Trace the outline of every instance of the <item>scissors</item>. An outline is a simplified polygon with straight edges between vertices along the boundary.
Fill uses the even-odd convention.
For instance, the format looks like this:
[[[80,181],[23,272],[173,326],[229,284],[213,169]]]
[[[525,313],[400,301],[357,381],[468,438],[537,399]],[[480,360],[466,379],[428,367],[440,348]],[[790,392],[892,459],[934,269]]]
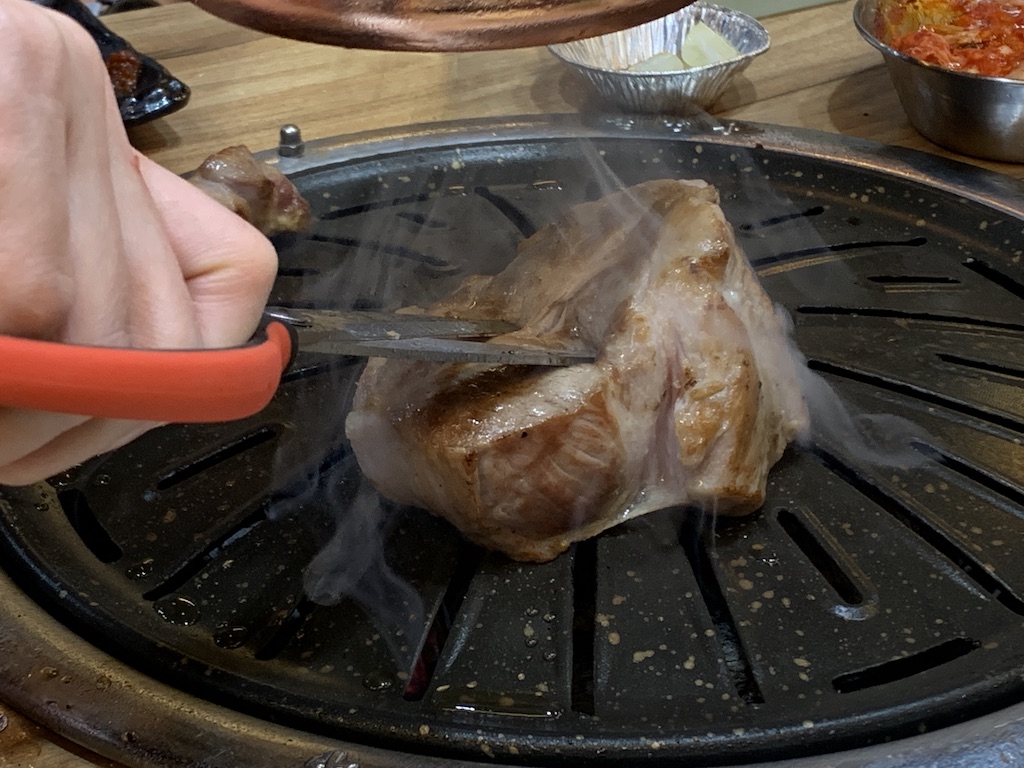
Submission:
[[[513,365],[562,366],[594,361],[595,353],[587,349],[556,349],[486,341],[516,329],[515,325],[499,320],[472,320],[392,312],[309,310],[266,307],[260,329],[247,345],[223,349],[197,350],[156,350],[79,346],[0,335],[0,406],[114,418],[193,423],[229,421],[256,414],[268,404],[299,350],[342,357],[384,357]]]

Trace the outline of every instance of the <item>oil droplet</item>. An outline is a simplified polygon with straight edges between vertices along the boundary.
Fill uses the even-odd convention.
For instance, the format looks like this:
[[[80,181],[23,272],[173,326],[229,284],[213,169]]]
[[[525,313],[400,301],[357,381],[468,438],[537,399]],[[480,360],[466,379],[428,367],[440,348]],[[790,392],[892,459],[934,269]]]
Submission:
[[[556,703],[532,696],[524,699],[517,699],[506,693],[483,693],[470,696],[448,697],[437,697],[437,703],[443,710],[470,713],[489,714],[518,717],[556,719],[562,715],[561,709]]]
[[[215,633],[213,637],[214,643],[219,647],[227,649],[233,649],[242,646],[249,635],[249,630],[245,627],[237,626],[223,628]]]
[[[527,637],[525,640],[525,645],[529,648],[536,647],[538,644],[538,639],[535,637]]]
[[[39,502],[34,505],[35,509],[40,512],[44,512],[49,510],[49,504],[44,502]]]
[[[94,477],[92,481],[94,485],[104,486],[110,484],[111,480],[111,476],[107,474],[99,474]]]
[[[127,568],[125,573],[128,578],[135,580],[139,580],[147,577],[153,572],[153,565],[155,561],[151,558],[147,558],[141,562]]]
[[[393,684],[391,678],[380,673],[371,673],[364,678],[363,683],[364,687],[372,691],[384,691],[389,690]]]
[[[184,626],[194,624],[199,618],[199,610],[195,603],[187,598],[179,596],[166,596],[156,601],[153,606],[159,616],[169,623]]]

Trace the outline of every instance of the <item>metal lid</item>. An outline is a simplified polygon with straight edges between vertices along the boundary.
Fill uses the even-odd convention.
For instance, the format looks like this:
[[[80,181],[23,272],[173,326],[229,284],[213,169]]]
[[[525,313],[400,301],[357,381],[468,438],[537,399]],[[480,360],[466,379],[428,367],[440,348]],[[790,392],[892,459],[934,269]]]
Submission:
[[[211,13],[232,22],[275,35],[311,42],[357,48],[420,51],[460,51],[502,49],[540,46],[609,33],[640,24],[671,13],[689,4],[690,0],[486,0],[197,0],[196,4]]]

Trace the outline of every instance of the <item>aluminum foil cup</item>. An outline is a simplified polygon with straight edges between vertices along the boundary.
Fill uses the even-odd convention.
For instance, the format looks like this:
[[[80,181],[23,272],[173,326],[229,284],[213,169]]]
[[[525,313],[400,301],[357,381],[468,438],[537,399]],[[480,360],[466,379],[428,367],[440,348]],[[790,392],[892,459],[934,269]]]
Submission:
[[[1024,81],[959,72],[924,63],[897,51],[876,37],[877,0],[858,0],[854,9],[854,23],[863,38],[881,52],[902,106],[914,128],[925,137],[936,144],[962,154],[1004,162],[1024,162]]]
[[[697,2],[671,15],[616,33],[549,46],[551,53],[582,74],[607,102],[628,111],[648,113],[678,113],[710,108],[719,98],[730,81],[750,64],[754,57],[766,51],[770,44],[768,33],[756,19],[742,12],[701,2]],[[702,21],[728,41],[739,52],[735,58],[716,64],[675,71],[637,73],[625,71],[631,66],[662,52],[678,54],[686,34],[696,21]]]

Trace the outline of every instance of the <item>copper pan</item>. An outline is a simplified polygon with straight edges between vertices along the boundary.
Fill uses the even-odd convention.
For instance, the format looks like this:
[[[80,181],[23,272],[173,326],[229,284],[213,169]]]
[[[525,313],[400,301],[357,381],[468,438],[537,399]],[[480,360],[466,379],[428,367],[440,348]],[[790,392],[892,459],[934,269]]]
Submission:
[[[637,25],[674,12],[693,0],[198,0],[196,4],[209,12],[234,23],[279,36],[319,43],[358,48],[416,51],[469,51],[540,46],[603,34]]]

